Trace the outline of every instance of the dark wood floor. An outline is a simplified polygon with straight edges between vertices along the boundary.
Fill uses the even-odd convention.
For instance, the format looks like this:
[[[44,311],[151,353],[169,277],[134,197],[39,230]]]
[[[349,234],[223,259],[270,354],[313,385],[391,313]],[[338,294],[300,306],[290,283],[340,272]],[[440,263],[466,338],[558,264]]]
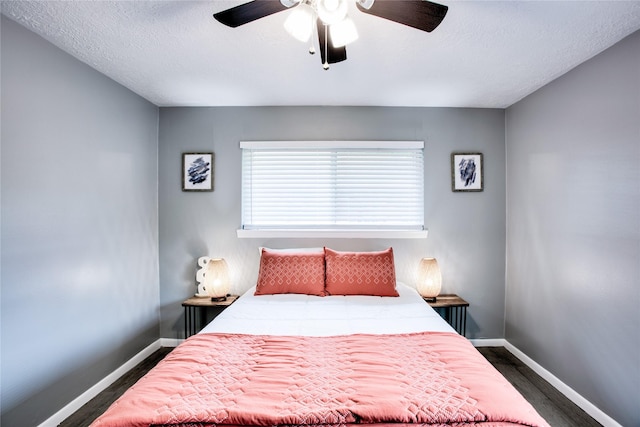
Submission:
[[[511,384],[526,398],[543,418],[553,427],[589,427],[601,425],[580,408],[572,402],[550,384],[503,347],[484,347],[478,349],[489,362],[508,379]]]
[[[99,416],[106,411],[111,404],[169,353],[174,348],[165,347],[158,350],[116,381],[60,424],[59,427],[83,427],[88,426]]]
[[[553,427],[582,427],[601,426],[597,422],[504,348],[500,347],[486,347],[477,349],[493,364],[535,408],[539,413]],[[60,424],[60,427],[80,427],[87,426],[101,414],[127,389],[168,354],[173,349],[169,348],[162,348],[153,354],[97,396]]]

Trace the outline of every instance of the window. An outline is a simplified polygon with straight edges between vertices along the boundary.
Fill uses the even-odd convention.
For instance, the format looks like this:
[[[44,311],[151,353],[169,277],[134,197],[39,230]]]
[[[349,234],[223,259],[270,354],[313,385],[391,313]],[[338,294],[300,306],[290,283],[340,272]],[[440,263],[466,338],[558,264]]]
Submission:
[[[423,142],[389,141],[315,142],[242,142],[242,227],[238,236],[280,235],[283,230],[288,237],[343,236],[355,232],[384,232],[389,237],[401,237],[402,232],[409,232],[415,237],[424,237],[424,173]]]

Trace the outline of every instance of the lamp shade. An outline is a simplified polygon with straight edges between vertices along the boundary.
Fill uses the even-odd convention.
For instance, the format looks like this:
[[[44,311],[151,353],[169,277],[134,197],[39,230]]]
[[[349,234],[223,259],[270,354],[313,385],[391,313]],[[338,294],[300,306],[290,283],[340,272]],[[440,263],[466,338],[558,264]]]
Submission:
[[[358,34],[357,29],[352,19],[347,17],[344,19],[334,24],[329,27],[332,42],[335,47],[342,47],[358,39]]]
[[[228,266],[225,260],[221,258],[212,258],[207,263],[204,269],[203,279],[202,284],[205,292],[213,298],[219,298],[227,295],[230,287],[228,270]]]
[[[316,4],[316,8],[318,16],[325,25],[331,25],[344,19],[347,15],[348,7],[346,0],[318,0]]]
[[[311,6],[305,3],[301,3],[293,9],[285,21],[284,26],[287,32],[299,41],[308,42],[314,30],[315,18],[315,12]]]
[[[368,10],[372,7],[375,0],[357,0],[357,3],[362,7],[367,10]]]
[[[435,300],[441,291],[442,281],[441,271],[435,258],[424,258],[420,261],[418,275],[417,289],[421,296],[434,300]]]

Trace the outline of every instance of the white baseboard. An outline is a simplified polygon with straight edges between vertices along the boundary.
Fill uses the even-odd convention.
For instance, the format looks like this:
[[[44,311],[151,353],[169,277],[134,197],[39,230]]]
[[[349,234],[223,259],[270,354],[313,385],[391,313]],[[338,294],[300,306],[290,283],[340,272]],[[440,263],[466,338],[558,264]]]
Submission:
[[[159,339],[145,348],[113,372],[86,391],[38,426],[39,427],[55,427],[78,410],[84,405],[104,390],[129,371],[156,351],[161,348],[161,340]]]
[[[605,427],[622,427],[622,426],[578,393],[540,365],[506,340],[505,341],[504,347],[515,356],[554,387],[598,422]]]
[[[506,343],[505,339],[469,339],[469,340],[474,346],[475,347],[505,347],[505,343]]]
[[[184,339],[164,338],[160,338],[159,342],[161,347],[172,347],[172,348],[176,347],[181,343],[185,340]]]

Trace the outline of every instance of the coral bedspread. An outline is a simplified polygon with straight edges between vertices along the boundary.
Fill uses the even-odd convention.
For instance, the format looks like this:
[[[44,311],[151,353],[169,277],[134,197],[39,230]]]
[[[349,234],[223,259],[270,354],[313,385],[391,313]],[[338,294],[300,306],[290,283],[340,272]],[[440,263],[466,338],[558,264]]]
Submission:
[[[400,335],[354,335],[323,337],[302,337],[226,334],[198,334],[178,347],[118,400],[91,426],[210,425],[250,425],[254,426],[305,425],[343,426],[350,424],[398,424],[510,426],[549,426],[522,397],[464,338],[452,333],[426,332]]]

